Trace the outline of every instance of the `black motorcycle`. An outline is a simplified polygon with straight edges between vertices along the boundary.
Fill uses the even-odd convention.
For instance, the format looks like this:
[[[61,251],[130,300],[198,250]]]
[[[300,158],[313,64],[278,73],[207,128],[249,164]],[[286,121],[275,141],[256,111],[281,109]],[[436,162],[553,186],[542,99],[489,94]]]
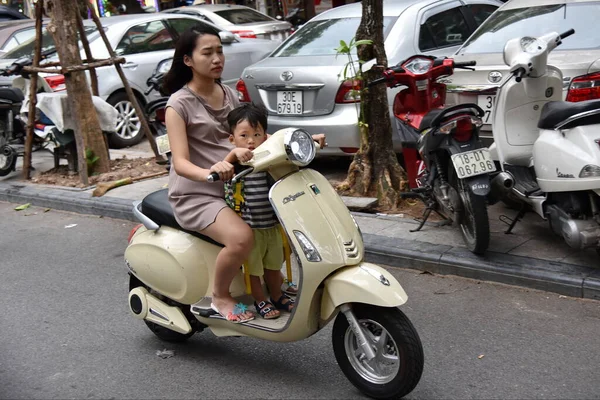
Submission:
[[[159,153],[166,156],[168,160],[159,162],[166,165],[167,169],[170,169],[171,159],[171,154],[168,139],[165,118],[166,105],[169,97],[162,89],[162,85],[165,73],[169,70],[172,63],[172,57],[161,61],[146,82],[148,89],[145,93],[146,97],[153,91],[157,91],[161,97],[148,103],[145,108],[146,117],[156,142]]]

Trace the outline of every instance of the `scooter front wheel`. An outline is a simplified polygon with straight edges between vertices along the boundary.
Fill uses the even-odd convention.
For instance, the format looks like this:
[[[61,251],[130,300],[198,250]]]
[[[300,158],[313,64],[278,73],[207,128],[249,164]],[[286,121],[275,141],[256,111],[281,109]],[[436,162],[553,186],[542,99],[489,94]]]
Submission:
[[[395,307],[387,308],[361,304],[354,304],[352,310],[357,320],[362,327],[367,339],[375,354],[375,358],[369,361],[350,326],[344,313],[339,313],[334,324],[332,335],[333,348],[336,359],[342,371],[354,386],[368,396],[379,399],[403,397],[412,391],[418,383],[422,374],[424,362],[423,348],[419,337],[411,322],[402,311]]]

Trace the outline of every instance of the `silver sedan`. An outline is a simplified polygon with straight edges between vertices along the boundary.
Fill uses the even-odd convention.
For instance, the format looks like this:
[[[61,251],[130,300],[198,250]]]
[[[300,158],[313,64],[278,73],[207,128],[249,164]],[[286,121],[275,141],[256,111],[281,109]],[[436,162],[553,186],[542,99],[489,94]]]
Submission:
[[[138,99],[144,104],[158,98],[159,94],[155,90],[148,96],[143,95],[147,88],[146,83],[159,61],[173,57],[175,44],[180,34],[189,27],[199,24],[209,24],[219,31],[222,39],[226,61],[222,79],[225,84],[235,87],[236,83],[245,67],[257,62],[266,56],[277,46],[277,42],[268,40],[236,38],[232,33],[193,16],[161,13],[139,14],[102,18],[101,21],[111,46],[119,56],[125,57],[126,63],[122,65],[125,75]],[[109,137],[111,147],[118,148],[134,145],[143,138],[143,132],[140,128],[140,122],[130,101],[125,92],[122,81],[112,66],[97,68],[99,88],[99,96],[117,109],[119,113],[119,117],[115,133]],[[95,59],[109,58],[109,54],[92,20],[85,20],[84,23],[88,36],[92,53]],[[33,55],[34,47],[34,38],[0,57],[0,68],[10,65],[16,58]],[[42,41],[42,51],[52,55],[48,61],[56,61],[56,47],[49,32],[44,31]],[[55,91],[66,90],[65,81],[62,75],[44,76],[49,86]],[[1,77],[0,86],[10,86],[14,77]]]
[[[357,125],[358,103],[360,99],[355,96],[351,82],[342,82],[340,75],[347,61],[346,57],[335,55],[341,39],[347,41],[354,37],[362,16],[362,4],[356,3],[332,9],[316,16],[284,42],[267,58],[245,69],[238,87],[241,100],[262,103],[269,111],[269,131],[273,132],[281,128],[292,126],[305,129],[311,133],[326,133],[329,146],[319,154],[325,155],[351,155],[357,151],[360,141]],[[396,64],[415,54],[428,54],[438,56],[452,55],[478,26],[503,3],[495,0],[417,0],[397,1],[385,0],[383,4],[385,48],[390,66]],[[387,90],[391,117],[394,94],[399,90]],[[401,151],[398,135],[394,135],[396,151]]]

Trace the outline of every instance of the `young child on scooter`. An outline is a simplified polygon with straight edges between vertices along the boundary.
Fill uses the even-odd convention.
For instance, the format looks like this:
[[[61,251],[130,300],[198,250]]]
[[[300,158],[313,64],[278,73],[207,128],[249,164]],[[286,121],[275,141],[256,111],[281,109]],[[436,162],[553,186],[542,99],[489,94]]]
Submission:
[[[225,195],[228,205],[236,211],[250,226],[254,233],[254,247],[245,265],[249,269],[251,293],[255,300],[254,304],[258,313],[265,319],[274,319],[280,316],[280,309],[289,312],[294,308],[294,300],[282,292],[283,277],[280,270],[284,260],[282,239],[278,220],[269,201],[268,196],[270,185],[270,177],[266,171],[247,176],[233,186],[230,182],[225,182]],[[244,104],[232,110],[228,116],[230,135],[229,141],[237,147],[253,150],[267,140],[267,115],[264,109],[253,104]],[[270,296],[270,301],[264,294],[261,283],[261,276],[264,277]],[[224,161],[232,163],[238,161],[232,151]]]

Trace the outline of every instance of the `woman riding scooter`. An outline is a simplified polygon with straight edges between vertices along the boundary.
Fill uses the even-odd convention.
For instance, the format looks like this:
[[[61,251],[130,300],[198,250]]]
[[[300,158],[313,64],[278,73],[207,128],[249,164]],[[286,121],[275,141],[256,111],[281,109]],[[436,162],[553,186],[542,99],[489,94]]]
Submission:
[[[224,245],[216,261],[216,271],[213,289],[213,303],[222,315],[231,316],[231,322],[242,322],[253,318],[253,314],[236,305],[229,292],[230,285],[241,264],[246,260],[253,246],[253,234],[248,225],[225,204],[223,186],[207,184],[207,177],[214,172],[218,173],[221,180],[226,181],[233,177],[233,166],[224,160],[233,148],[230,142],[226,118],[229,112],[239,104],[237,94],[230,88],[219,82],[225,61],[219,33],[206,26],[199,25],[184,32],[179,39],[171,68],[165,77],[165,91],[172,94],[167,104],[166,122],[172,157],[172,166],[169,181],[169,200],[178,223],[185,229],[199,232]],[[249,161],[253,154],[247,150],[238,154],[239,161]]]

